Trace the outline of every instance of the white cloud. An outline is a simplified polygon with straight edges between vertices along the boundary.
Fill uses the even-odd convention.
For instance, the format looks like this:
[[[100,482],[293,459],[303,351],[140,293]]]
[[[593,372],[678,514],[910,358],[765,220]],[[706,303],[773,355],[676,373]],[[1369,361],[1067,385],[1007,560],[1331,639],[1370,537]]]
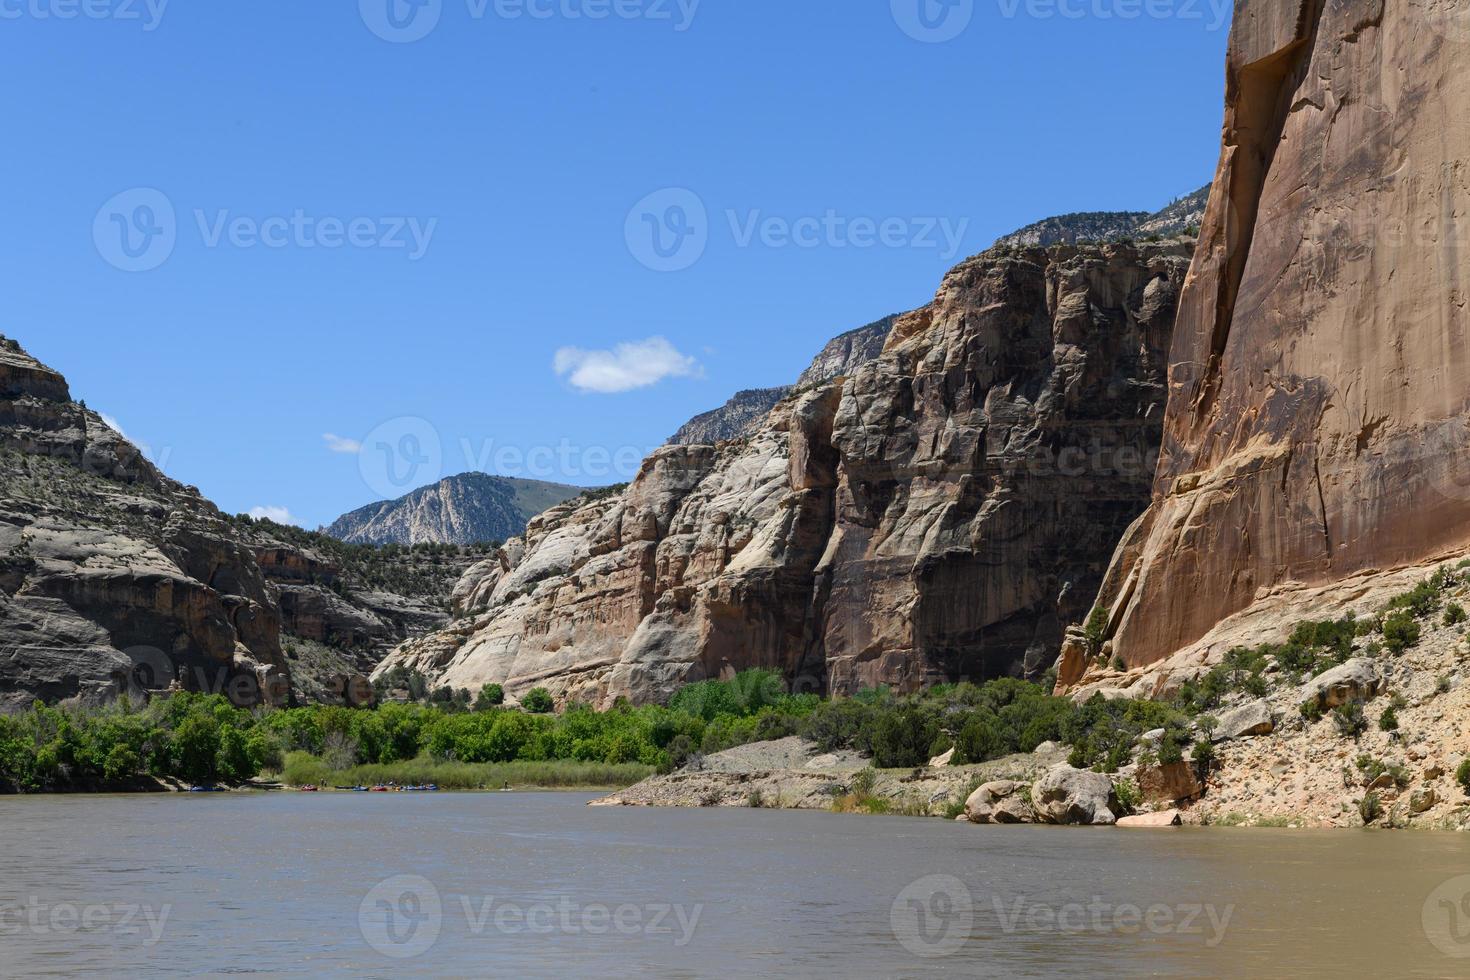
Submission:
[[[282,525],[295,525],[300,526],[300,522],[289,512],[288,508],[276,506],[258,506],[250,509],[249,516],[257,520],[266,519]]]
[[[324,433],[323,438],[329,451],[344,454],[357,454],[362,448],[360,442],[349,438],[341,437],[331,433]]]
[[[650,386],[670,377],[699,377],[703,371],[697,360],[681,353],[665,338],[657,336],[640,341],[621,343],[611,350],[588,350],[572,347],[560,348],[554,356],[554,372],[580,391],[609,394],[625,392]]]

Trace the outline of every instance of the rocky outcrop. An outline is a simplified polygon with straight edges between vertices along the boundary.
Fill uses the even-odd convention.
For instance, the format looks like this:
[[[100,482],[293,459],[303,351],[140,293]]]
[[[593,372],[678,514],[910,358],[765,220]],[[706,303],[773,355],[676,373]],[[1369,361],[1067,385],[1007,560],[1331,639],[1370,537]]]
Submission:
[[[898,319],[897,315],[890,315],[867,325],[842,334],[827,343],[797,380],[796,387],[800,389],[822,384],[835,378],[851,375],[859,368],[880,356]]]
[[[1238,0],[1229,49],[1224,146],[1194,264],[1182,297],[1170,369],[1169,411],[1152,507],[1122,541],[1101,595],[1110,613],[1111,651],[1137,670],[1195,645],[1225,620],[1270,603],[1281,590],[1323,587],[1381,570],[1427,562],[1470,545],[1470,355],[1462,238],[1470,196],[1470,129],[1462,123],[1470,103],[1470,53],[1453,4]]]
[[[456,607],[467,618],[399,650],[381,669],[404,665],[424,670],[434,683],[475,690],[491,681],[513,694],[544,685],[560,696],[602,703],[659,700],[685,683],[753,667],[779,669],[804,689],[838,693],[880,683],[908,691],[939,681],[1041,672],[1058,647],[1064,623],[1085,615],[1114,542],[1147,502],[1163,408],[1165,354],[1192,242],[1183,241],[989,252],[950,272],[932,305],[896,320],[881,356],[853,368],[846,359],[862,345],[845,345],[843,375],[783,400],[753,437],[716,446],[669,446],[652,455],[621,495],[563,505],[531,521],[526,535],[471,571],[456,590]]]
[[[1212,738],[1215,742],[1248,737],[1267,735],[1275,730],[1277,720],[1269,702],[1261,699],[1233,709],[1220,716],[1218,727]]]
[[[97,704],[126,691],[138,694],[171,686],[224,693],[243,704],[285,700],[288,686],[275,594],[237,530],[198,491],[167,478],[97,414],[72,401],[64,377],[28,356],[15,342],[0,337],[0,710],[28,706],[32,700]]]
[[[1171,237],[1193,232],[1201,223],[1210,188],[1207,186],[1173,202],[1158,212],[1082,212],[1051,217],[1029,225],[997,240],[995,246],[1018,247],[1045,247],[1058,244],[1117,241],[1130,238]]]
[[[668,441],[675,445],[711,445],[725,441],[749,437],[759,430],[769,412],[793,390],[789,385],[775,388],[753,389],[739,392],[720,408],[696,416],[680,428]]]
[[[970,822],[978,824],[1011,824],[1036,822],[1036,815],[1029,800],[1031,787],[1027,784],[1011,780],[999,780],[984,784],[968,797],[965,804],[965,814]]]
[[[1116,822],[1118,812],[1122,812],[1111,779],[1104,774],[1076,769],[1064,764],[1052,767],[1032,786],[1032,804],[1040,821],[1053,824],[1111,825]]]
[[[750,437],[757,433],[776,404],[796,391],[818,385],[835,378],[850,374],[863,364],[880,355],[897,316],[889,316],[866,326],[844,333],[828,343],[792,386],[747,390],[738,393],[721,408],[697,416],[684,425],[668,442],[675,445],[715,444],[725,441]]]
[[[501,542],[524,533],[528,520],[551,507],[582,495],[584,488],[533,480],[506,478],[480,473],[465,473],[415,491],[399,499],[372,504],[346,514],[326,528],[326,533],[348,543],[384,545],[447,544],[469,545],[490,542]]]
[[[1311,702],[1323,710],[1335,708],[1353,701],[1366,701],[1375,697],[1385,689],[1387,682],[1375,663],[1368,658],[1356,658],[1329,670],[1307,682],[1302,688],[1298,699],[1299,703]]]

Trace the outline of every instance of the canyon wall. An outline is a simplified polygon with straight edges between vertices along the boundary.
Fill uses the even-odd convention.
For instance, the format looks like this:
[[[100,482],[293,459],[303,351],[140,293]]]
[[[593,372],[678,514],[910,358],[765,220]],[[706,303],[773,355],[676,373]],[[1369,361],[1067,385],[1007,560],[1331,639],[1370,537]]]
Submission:
[[[932,304],[897,319],[880,354],[858,362],[844,354],[843,375],[804,388],[778,404],[753,435],[718,445],[666,446],[647,460],[635,481],[622,494],[559,506],[532,521],[527,533],[469,572],[455,591],[456,623],[399,649],[379,671],[402,665],[426,672],[433,683],[471,689],[495,681],[516,695],[538,685],[579,701],[658,700],[685,683],[753,667],[778,668],[804,689],[839,693],[881,683],[906,691],[939,681],[1038,673],[1050,664],[1066,624],[1086,613],[1117,538],[1148,503],[1163,416],[1167,349],[1193,241],[1181,239],[1148,243],[994,249],[951,270]]]
[[[142,695],[177,683],[186,688],[227,693],[239,703],[284,702],[289,693],[275,592],[265,579],[251,549],[228,520],[195,490],[167,478],[100,416],[72,400],[64,377],[32,358],[13,341],[0,337],[0,710],[28,707],[33,699],[98,704],[125,692]]]
[[[1239,0],[1229,47],[1224,145],[1192,270],[1184,287],[1170,361],[1168,414],[1152,505],[1120,545],[1101,595],[1110,612],[1111,650],[1134,669],[1158,663],[1278,589],[1335,582],[1371,570],[1423,563],[1470,546],[1470,345],[1466,278],[1470,271],[1470,10],[1446,0]],[[1063,669],[1063,682],[1077,680],[1084,668],[1073,648]]]

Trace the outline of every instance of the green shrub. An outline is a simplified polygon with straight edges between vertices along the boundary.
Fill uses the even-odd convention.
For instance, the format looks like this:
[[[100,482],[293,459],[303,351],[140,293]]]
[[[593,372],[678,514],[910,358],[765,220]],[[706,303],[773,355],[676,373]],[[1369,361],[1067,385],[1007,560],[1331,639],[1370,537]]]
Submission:
[[[880,768],[906,768],[924,766],[930,757],[929,753],[939,734],[938,720],[934,712],[919,704],[906,704],[893,711],[882,714],[873,729],[871,746],[875,763]]]
[[[1364,826],[1370,825],[1382,815],[1382,807],[1380,798],[1376,792],[1368,792],[1361,800],[1358,807],[1360,817]]]
[[[522,698],[521,705],[524,710],[534,714],[546,714],[554,710],[554,699],[548,690],[544,688],[534,688]]]
[[[1393,706],[1391,705],[1382,712],[1379,721],[1379,730],[1386,732],[1397,731],[1400,727],[1396,712]]]
[[[1465,623],[1470,617],[1463,606],[1457,603],[1450,603],[1446,608],[1443,620],[1443,624],[1448,627],[1451,627]]]
[[[1455,779],[1465,793],[1470,796],[1470,758],[1461,762],[1456,771]]]
[[[1405,650],[1418,644],[1421,636],[1421,627],[1408,610],[1401,610],[1388,616],[1383,623],[1384,646],[1393,654],[1400,654]]]
[[[1088,656],[1094,658],[1100,655],[1107,636],[1107,632],[1110,625],[1110,617],[1107,609],[1099,605],[1091,611],[1083,627],[1083,634]]]
[[[487,683],[481,688],[473,709],[478,712],[484,712],[503,705],[505,700],[505,693],[501,684]]]
[[[1340,706],[1333,711],[1333,720],[1340,735],[1347,737],[1358,738],[1367,730],[1368,724],[1361,702],[1353,701]]]

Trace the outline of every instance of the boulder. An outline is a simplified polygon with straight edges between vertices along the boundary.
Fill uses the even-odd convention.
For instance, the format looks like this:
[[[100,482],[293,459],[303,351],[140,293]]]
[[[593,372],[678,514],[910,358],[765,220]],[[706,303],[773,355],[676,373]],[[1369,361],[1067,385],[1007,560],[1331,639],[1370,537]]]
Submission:
[[[1028,799],[1030,788],[1028,784],[1007,780],[988,782],[978,788],[967,800],[965,805],[966,815],[971,822],[979,824],[1011,824],[1036,822],[1036,815]]]
[[[1219,719],[1219,725],[1213,737],[1214,742],[1271,734],[1276,728],[1276,719],[1269,703],[1261,700],[1238,707],[1221,715]]]
[[[952,748],[944,753],[929,760],[928,767],[946,767],[950,765],[955,754],[956,749]]]
[[[1140,769],[1138,776],[1138,786],[1146,801],[1174,803],[1198,799],[1203,794],[1203,789],[1196,776],[1193,766],[1188,761]]]
[[[1050,768],[1033,787],[1032,802],[1040,822],[1055,824],[1111,825],[1116,822],[1116,812],[1119,808],[1111,779],[1103,774],[1073,768],[1064,764]]]
[[[1314,702],[1323,710],[1329,710],[1353,701],[1367,701],[1386,690],[1387,683],[1382,673],[1374,662],[1365,658],[1357,658],[1329,670],[1307,682],[1302,688],[1297,700],[1301,703]]]
[[[1182,816],[1176,808],[1163,811],[1129,816],[1118,819],[1117,826],[1124,829],[1140,829],[1182,826]]]
[[[1416,815],[1424,813],[1437,804],[1438,800],[1436,792],[1431,786],[1414,791],[1410,796],[1408,806],[1410,814]]]

